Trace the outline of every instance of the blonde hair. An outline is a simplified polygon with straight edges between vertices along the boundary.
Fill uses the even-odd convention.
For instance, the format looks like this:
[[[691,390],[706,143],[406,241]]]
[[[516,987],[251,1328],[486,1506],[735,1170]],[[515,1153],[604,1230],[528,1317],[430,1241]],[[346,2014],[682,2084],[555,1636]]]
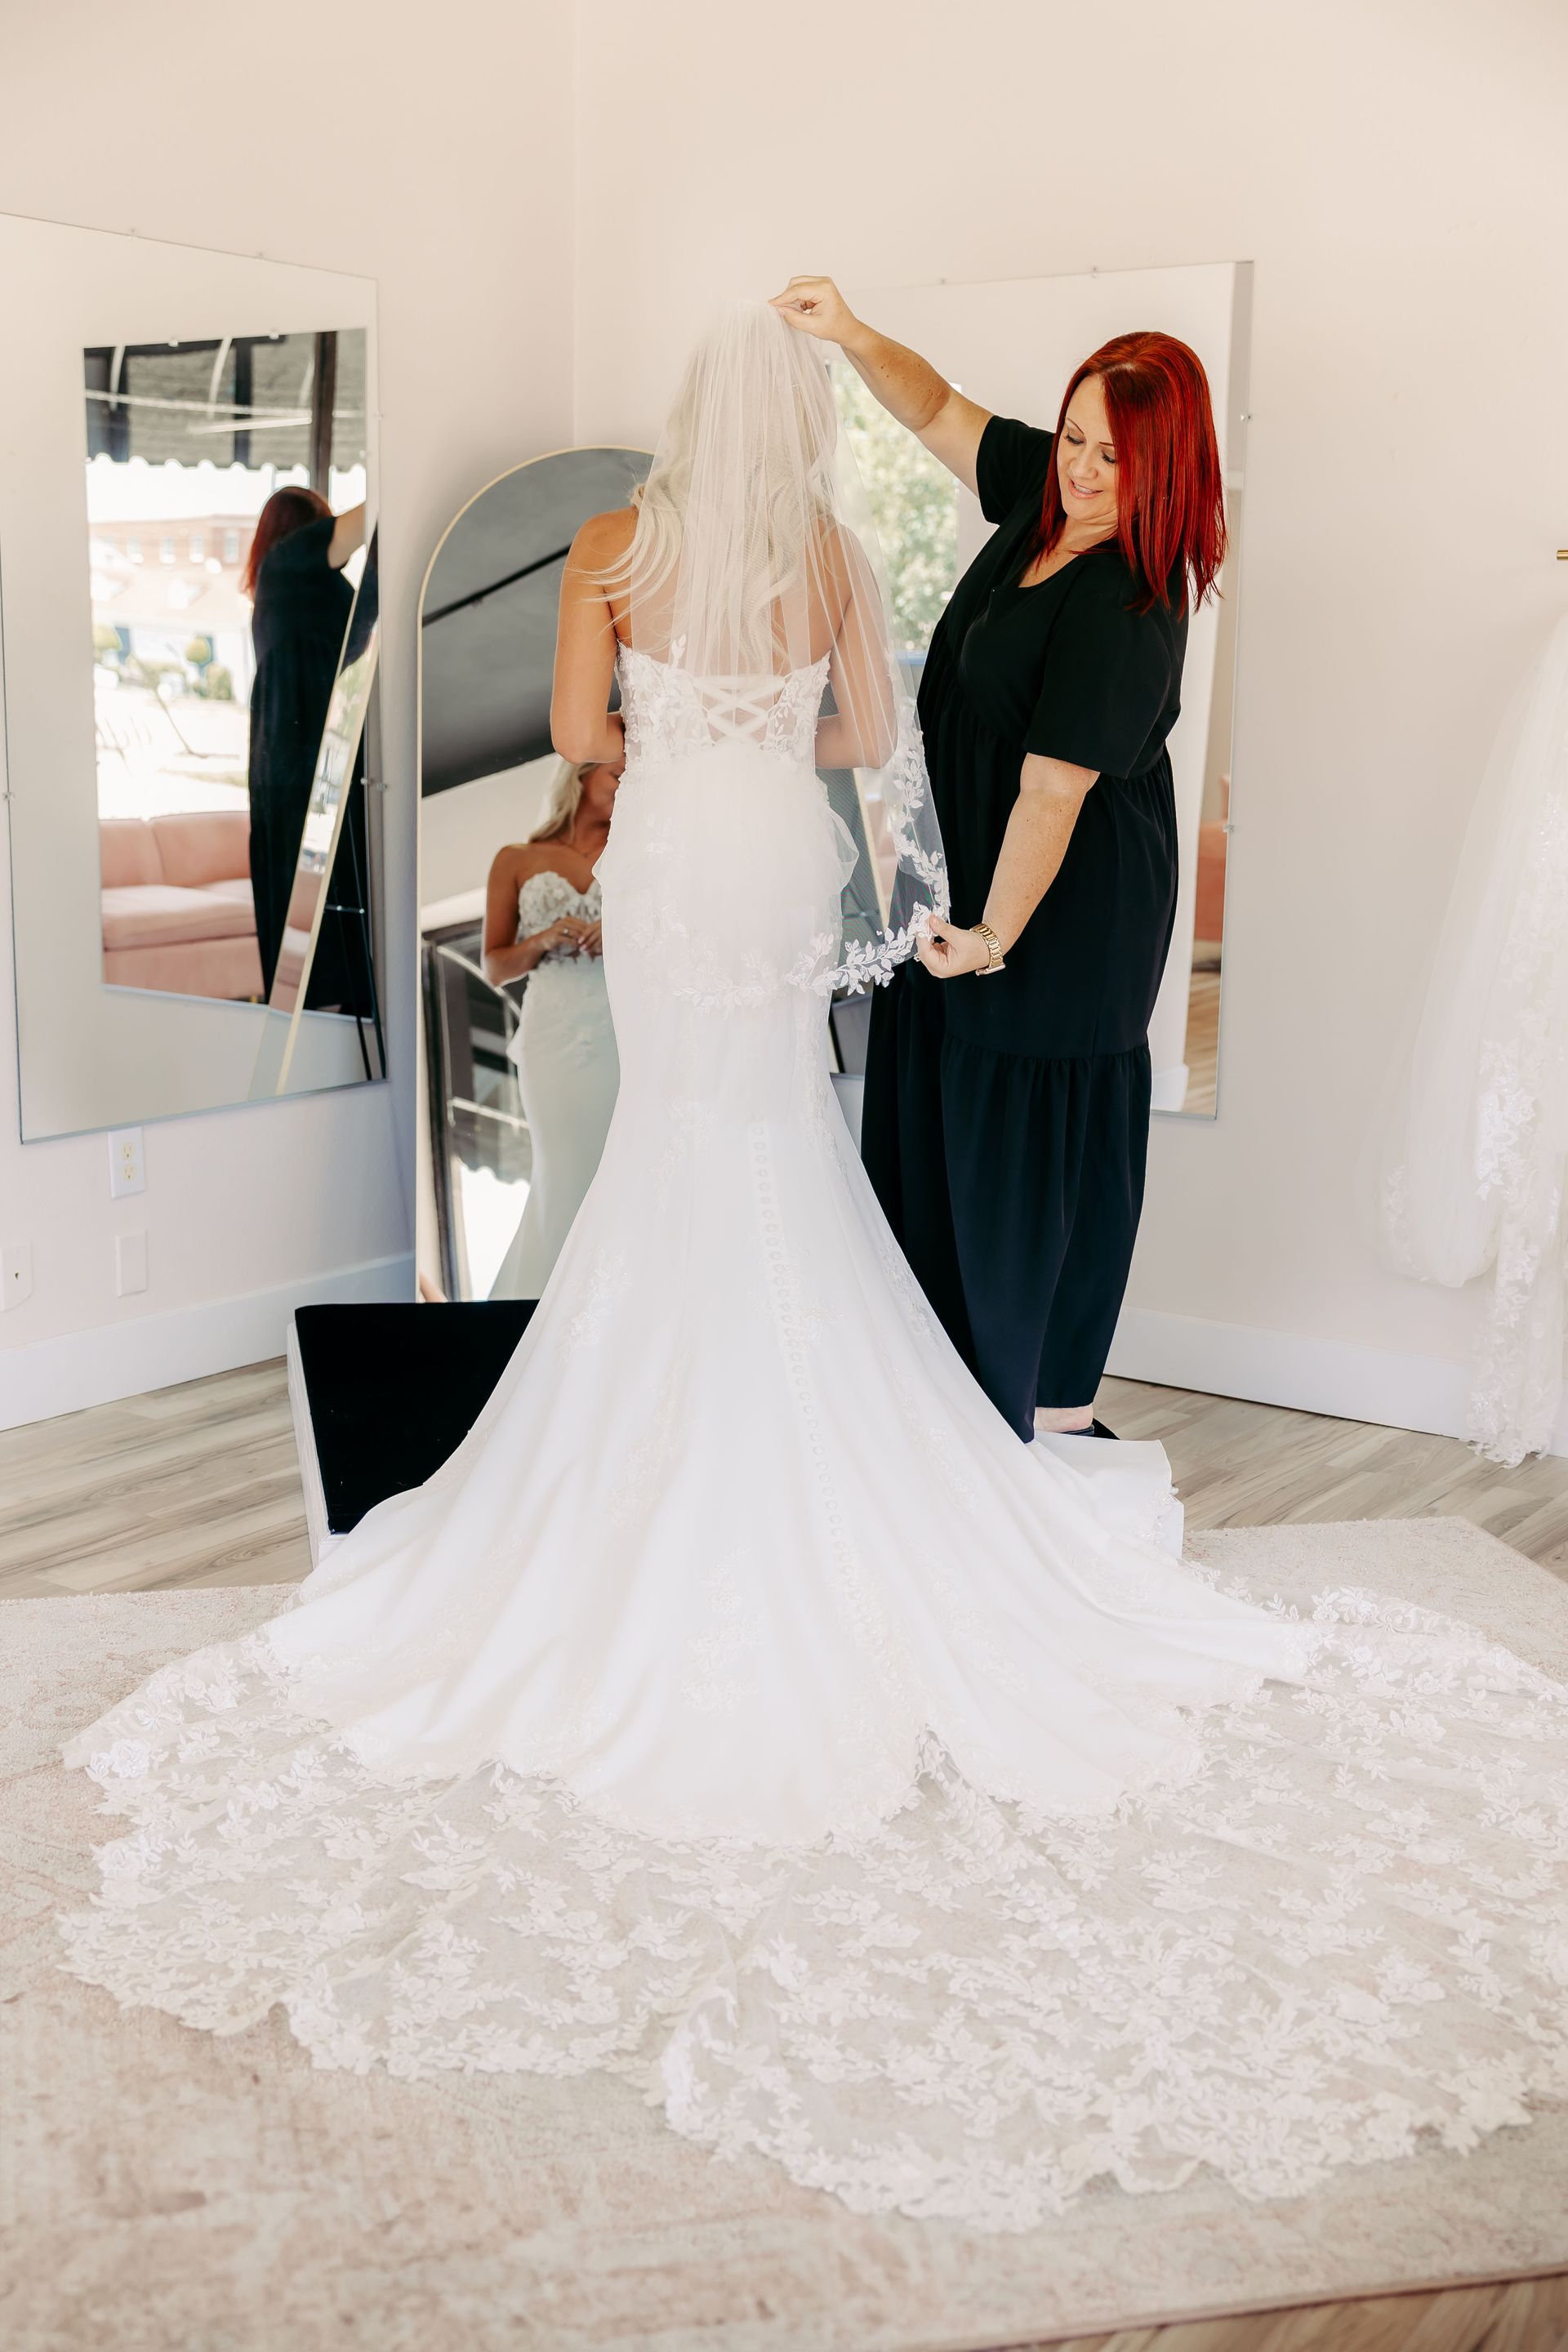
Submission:
[[[560,763],[539,822],[525,837],[528,843],[552,841],[569,832],[582,800],[582,779],[587,770],[605,763],[598,761],[572,762],[563,760]]]
[[[823,355],[765,303],[731,303],[691,354],[646,480],[632,494],[635,526],[623,555],[589,575],[598,586],[645,608],[673,601],[668,633],[684,646],[684,666],[708,676],[757,674],[775,669],[781,636],[801,635],[814,584],[820,589],[838,505],[837,409]]]

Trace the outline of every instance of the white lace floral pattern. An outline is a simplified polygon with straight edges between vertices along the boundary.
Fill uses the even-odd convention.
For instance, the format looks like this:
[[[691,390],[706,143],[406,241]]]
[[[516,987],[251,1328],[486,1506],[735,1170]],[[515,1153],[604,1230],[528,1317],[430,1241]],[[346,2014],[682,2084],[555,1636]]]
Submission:
[[[616,657],[630,777],[719,751],[759,754],[820,804],[823,840],[842,860],[837,877],[817,892],[822,918],[807,935],[792,930],[788,955],[779,955],[764,940],[708,936],[718,904],[710,897],[696,921],[685,920],[667,893],[647,899],[638,918],[640,941],[665,952],[674,988],[710,1011],[743,1011],[786,986],[824,997],[886,983],[926,934],[931,909],[922,902],[910,908],[906,919],[868,940],[842,940],[837,908],[837,890],[855,866],[856,846],[830,814],[814,767],[815,740],[832,657],[767,677],[712,680],[696,677],[681,666],[683,646],[678,640],[666,661],[621,644]],[[906,698],[900,696],[898,741],[876,782],[889,847],[903,870],[927,890],[938,913],[947,913],[947,867],[931,820],[931,791],[917,720]],[[755,841],[766,836],[765,811],[750,804],[745,787],[757,785],[757,769],[731,768],[740,806],[731,812]],[[731,892],[745,864],[743,835],[738,835],[728,883]],[[651,825],[642,855],[650,862],[658,856]]]
[[[519,887],[518,934],[520,938],[542,930],[569,912],[588,922],[599,921],[602,914],[602,893],[596,877],[586,891],[578,891],[564,876],[553,871],[540,871],[527,877]],[[547,949],[542,961],[586,960],[575,946],[563,944]]]
[[[1159,2190],[1208,2163],[1250,2196],[1285,2194],[1434,2135],[1456,2149],[1568,2087],[1568,1696],[1466,1629],[1344,1593],[1254,1609],[1173,1563],[1050,1449],[1021,1445],[968,1377],[903,1265],[830,1095],[819,1003],[785,976],[835,908],[840,850],[816,780],[749,740],[632,760],[604,860],[605,976],[620,1059],[617,1102],[598,1164],[526,1333],[473,1432],[426,1486],[377,1507],[260,1632],[162,1669],[69,1745],[121,1818],[94,1906],[64,1922],[70,1969],[121,1999],[228,2031],[281,2006],[320,2064],[397,2072],[617,2070],[660,2101],[674,2127],[718,2151],[756,2150],[854,2204],[1021,2229],[1098,2179]],[[798,749],[805,689],[777,723]]]
[[[318,2064],[395,2073],[617,2070],[658,2094],[674,2127],[723,2154],[754,2148],[854,2206],[1026,2229],[1101,2176],[1131,2191],[1171,2188],[1207,2163],[1250,2198],[1300,2194],[1332,2168],[1407,2154],[1426,2134],[1458,2151],[1568,2088],[1568,1834],[1564,1693],[1479,1638],[1419,1612],[1343,1592],[1319,1601],[1318,1657],[1304,1688],[1270,1684],[1208,1718],[1184,1776],[1092,1819],[1058,1820],[980,1792],[931,1738],[901,1802],[880,1826],[802,1850],[650,1842],[605,1823],[559,1785],[495,1768],[455,1782],[388,1784],[334,1736],[300,1720],[265,1633],[163,1670],[73,1749],[128,1825],[102,1853],[103,1895],[66,1924],[71,1972],[209,2030],[241,2028],[279,2000]],[[744,1703],[742,1670],[759,1635],[724,1577],[703,1707]]]

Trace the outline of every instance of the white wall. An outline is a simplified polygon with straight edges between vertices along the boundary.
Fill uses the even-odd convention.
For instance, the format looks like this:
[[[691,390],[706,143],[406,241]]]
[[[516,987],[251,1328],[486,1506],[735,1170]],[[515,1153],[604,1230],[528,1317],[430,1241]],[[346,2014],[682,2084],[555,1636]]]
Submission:
[[[510,0],[433,30],[426,14],[344,0],[328,13],[301,0],[275,0],[263,17],[234,5],[203,15],[153,0],[122,33],[83,0],[63,0],[47,11],[11,12],[0,98],[0,209],[367,276],[378,280],[382,425],[388,965],[401,979],[388,1010],[391,1085],[172,1121],[146,1130],[146,1195],[111,1204],[101,1137],[19,1146],[9,943],[0,960],[0,1244],[33,1244],[34,1297],[0,1318],[0,1423],[24,1420],[280,1349],[285,1315],[300,1297],[410,1293],[413,1209],[415,929],[413,754],[415,603],[428,553],[457,505],[496,472],[571,438],[571,20],[552,0]],[[115,1297],[113,1234],[135,1226],[149,1234],[150,1288],[123,1302]]]
[[[83,0],[11,14],[0,102],[0,208],[369,275],[379,280],[386,592],[390,955],[405,985],[390,1011],[394,1086],[149,1129],[145,1200],[110,1205],[100,1139],[17,1148],[8,971],[0,1012],[0,1242],[34,1241],[36,1294],[0,1321],[0,1417],[24,1418],[47,1354],[53,1408],[258,1340],[277,1316],[224,1307],[403,1261],[414,1121],[413,604],[426,553],[460,499],[503,467],[570,439],[647,440],[686,345],[717,292],[768,290],[793,268],[831,267],[846,282],[883,286],[1249,257],[1256,265],[1251,437],[1219,1121],[1160,1123],[1122,1359],[1131,1368],[1436,1425],[1452,1420],[1474,1301],[1384,1276],[1358,1223],[1353,1170],[1407,986],[1434,934],[1486,747],[1509,689],[1561,609],[1568,444],[1558,419],[1568,371],[1568,183],[1560,167],[1568,20],[1546,0],[1331,0],[1261,9],[1251,0],[1131,0],[1092,20],[1054,0],[976,0],[966,11],[799,0],[785,19],[700,0],[658,9],[605,0],[571,15],[563,0],[492,0],[433,32],[427,12],[368,4],[190,13],[153,0],[123,39]],[[149,1230],[153,1287],[138,1300],[113,1297],[112,1233],[134,1222]],[[147,1348],[126,1351],[127,1327],[147,1318]]]
[[[1091,18],[1057,0],[980,0],[962,12],[800,0],[785,20],[700,0],[669,10],[603,0],[581,18],[576,438],[638,441],[655,426],[682,351],[718,294],[772,291],[794,269],[830,268],[847,286],[914,284],[1247,258],[1256,265],[1250,433],[1219,1120],[1156,1122],[1146,1219],[1117,1361],[1122,1369],[1426,1426],[1456,1426],[1475,1298],[1412,1286],[1381,1272],[1357,1212],[1357,1163],[1411,981],[1432,941],[1489,739],[1510,689],[1563,607],[1554,549],[1568,534],[1568,310],[1561,284],[1568,212],[1560,134],[1568,80],[1568,18],[1542,0],[1335,0],[1260,8],[1254,0],[1131,0]],[[635,203],[617,142],[605,156],[604,59],[636,101]],[[1060,392],[1042,383],[1037,415],[1050,418]]]
[[[491,861],[500,847],[525,839],[540,819],[560,764],[553,753],[447,790],[426,799],[420,807],[420,890],[424,926],[461,918],[455,901],[477,895],[481,905]]]

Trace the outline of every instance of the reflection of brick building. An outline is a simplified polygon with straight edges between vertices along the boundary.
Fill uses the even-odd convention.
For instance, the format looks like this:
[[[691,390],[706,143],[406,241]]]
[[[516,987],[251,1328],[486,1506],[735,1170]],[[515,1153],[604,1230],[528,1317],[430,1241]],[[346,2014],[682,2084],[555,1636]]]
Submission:
[[[248,603],[239,593],[238,582],[254,528],[254,517],[222,513],[197,518],[188,516],[93,521],[90,526],[91,600],[94,621],[118,629],[127,652],[183,660],[185,647],[195,636],[210,640],[215,658],[231,670],[237,697],[247,693],[251,670]]]

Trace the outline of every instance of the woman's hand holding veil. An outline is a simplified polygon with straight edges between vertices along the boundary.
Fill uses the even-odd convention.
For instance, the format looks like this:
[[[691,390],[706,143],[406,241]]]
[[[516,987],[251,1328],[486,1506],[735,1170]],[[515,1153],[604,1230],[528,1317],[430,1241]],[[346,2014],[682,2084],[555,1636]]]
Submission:
[[[771,306],[781,313],[792,327],[847,350],[861,324],[831,278],[816,275],[793,276],[784,291],[771,299]]]

